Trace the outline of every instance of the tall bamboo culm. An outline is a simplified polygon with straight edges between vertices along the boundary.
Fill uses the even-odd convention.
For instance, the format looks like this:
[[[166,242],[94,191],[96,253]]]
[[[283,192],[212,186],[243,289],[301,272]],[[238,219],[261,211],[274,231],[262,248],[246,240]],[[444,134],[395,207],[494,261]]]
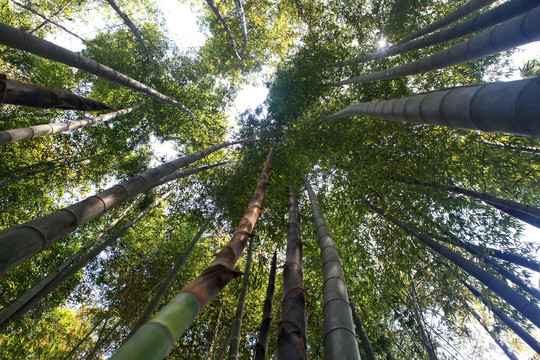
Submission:
[[[104,122],[126,114],[138,109],[141,105],[140,104],[133,107],[124,109],[90,118],[61,123],[52,123],[32,126],[28,127],[3,131],[0,131],[0,145],[4,145],[39,137],[45,136],[60,132],[64,132],[78,129],[89,126],[96,126]]]
[[[275,287],[275,282],[277,259],[277,251],[274,251],[274,253],[271,264],[266,295],[263,307],[263,314],[257,342],[255,346],[255,351],[254,360],[265,360],[266,358],[268,346],[268,341],[270,329],[272,309]]]
[[[130,198],[154,187],[159,184],[161,179],[177,170],[205,157],[213,152],[232,145],[246,142],[251,140],[228,141],[179,158],[152,169],[146,171],[141,174],[75,204],[37,219],[0,231],[0,276],[27,259],[45,249],[62,237],[73,231],[77,228]]]
[[[194,119],[193,113],[185,106],[173,99],[145,85],[140,82],[95,61],[45,40],[34,36],[23,31],[2,23],[0,23],[0,43],[9,47],[31,53],[35,55],[73,67],[118,84],[151,97],[173,106],[187,113]]]
[[[359,360],[360,356],[352,316],[352,312],[348,300],[348,292],[338,251],[336,247],[315,194],[308,180],[304,175],[305,183],[311,204],[313,218],[321,251],[321,255],[323,279],[323,311],[324,333],[323,337],[324,355],[326,360]]]
[[[230,341],[229,360],[238,360],[241,335],[242,320],[245,307],[245,302],[249,285],[249,277],[251,268],[252,256],[252,243],[251,241],[248,247],[247,256],[241,288],[240,293],[238,300],[235,316],[233,320]]]
[[[300,215],[297,195],[291,186],[288,189],[288,213],[286,259],[283,269],[283,296],[281,318],[278,333],[278,360],[303,360],[307,359],[307,346],[306,323],[305,308],[306,304],[305,293],[303,286],[303,274],[302,265],[303,259],[302,250],[303,246],[301,238]]]
[[[521,80],[497,83],[457,87],[451,89],[435,91],[396,99],[352,105],[326,117],[325,121],[356,115],[388,120],[406,122],[416,124],[427,124],[458,129],[468,129],[496,133],[508,133],[540,138],[540,123],[537,116],[540,112],[540,103],[537,98],[540,88],[540,76]]]
[[[213,262],[195,279],[189,284],[168,304],[152,319],[144,325],[112,356],[111,360],[140,360],[163,359],[170,351],[174,344],[204,307],[234,278],[240,275],[233,268],[248,242],[258,217],[266,188],[268,183],[273,154],[273,150],[270,150],[253,196],[244,215],[231,239],[217,255]]]

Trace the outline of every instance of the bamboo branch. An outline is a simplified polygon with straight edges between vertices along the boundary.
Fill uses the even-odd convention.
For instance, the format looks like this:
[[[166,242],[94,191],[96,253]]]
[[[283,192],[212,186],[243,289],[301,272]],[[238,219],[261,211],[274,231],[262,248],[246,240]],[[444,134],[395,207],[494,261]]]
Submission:
[[[206,0],[207,3],[210,7],[224,28],[231,44],[233,48],[236,57],[239,61],[243,61],[237,49],[236,43],[234,40],[234,38],[230,29],[213,0]]]

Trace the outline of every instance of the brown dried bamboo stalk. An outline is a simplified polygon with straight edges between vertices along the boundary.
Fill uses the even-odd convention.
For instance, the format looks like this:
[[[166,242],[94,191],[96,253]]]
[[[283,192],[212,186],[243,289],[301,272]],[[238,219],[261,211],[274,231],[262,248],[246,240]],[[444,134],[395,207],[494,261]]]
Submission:
[[[111,360],[162,359],[170,352],[174,343],[183,333],[204,307],[234,278],[242,274],[232,270],[248,242],[258,217],[266,188],[268,184],[269,174],[274,150],[270,150],[264,167],[259,179],[256,189],[245,214],[227,245],[216,255],[216,259],[195,279],[189,284],[168,304],[152,319],[144,325],[112,356]]]
[[[283,269],[283,291],[282,314],[278,332],[278,360],[303,360],[307,359],[307,342],[305,308],[305,292],[303,288],[302,253],[302,246],[300,224],[300,216],[297,196],[292,187],[289,187],[288,192],[289,201],[288,206],[289,217],[287,227],[287,236],[286,259]]]
[[[44,86],[28,84],[23,83],[17,80],[7,78],[6,74],[0,74],[0,103],[43,108],[51,108],[67,110],[74,110],[97,111],[109,109],[113,109],[104,103],[80,96]]]

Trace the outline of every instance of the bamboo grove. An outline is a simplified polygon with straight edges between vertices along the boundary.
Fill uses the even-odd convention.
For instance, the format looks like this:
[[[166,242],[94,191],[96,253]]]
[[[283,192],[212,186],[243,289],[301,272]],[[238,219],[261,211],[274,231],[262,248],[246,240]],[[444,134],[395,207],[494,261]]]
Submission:
[[[523,235],[540,227],[540,59],[530,59],[516,72],[510,60],[517,47],[540,40],[540,0],[466,0],[317,1],[285,0],[276,2],[206,0],[175,3],[177,12],[194,10],[206,37],[198,46],[186,47],[174,41],[164,5],[151,1],[10,0],[0,3],[0,214],[0,352],[5,359],[258,359],[540,359],[540,307],[538,244]],[[232,115],[234,99],[246,97],[243,87],[263,82],[269,91],[264,104]],[[79,50],[59,43],[62,33],[81,42]],[[80,23],[91,32],[73,31]]]

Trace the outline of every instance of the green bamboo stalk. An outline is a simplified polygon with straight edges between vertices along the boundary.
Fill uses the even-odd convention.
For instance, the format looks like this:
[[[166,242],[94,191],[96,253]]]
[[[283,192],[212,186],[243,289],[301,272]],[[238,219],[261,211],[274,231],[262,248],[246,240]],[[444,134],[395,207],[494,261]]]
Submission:
[[[420,338],[425,348],[427,353],[430,360],[437,360],[437,357],[431,338],[426,330],[424,326],[424,322],[420,307],[417,300],[416,291],[414,285],[414,280],[411,284],[411,296],[413,308],[413,313],[418,327]]]
[[[540,104],[537,100],[537,95],[540,91],[540,76],[521,80],[459,87],[410,96],[391,100],[352,105],[326,117],[326,121],[353,115],[358,115],[388,120],[406,122],[416,124],[426,124],[461,129],[469,129],[487,132],[515,134],[540,138],[540,124],[537,120],[537,115],[540,111]]]
[[[336,247],[315,194],[306,176],[304,176],[305,183],[311,204],[313,218],[321,251],[321,255],[323,279],[323,308],[324,328],[323,343],[325,360],[345,360],[349,359],[358,360],[360,356],[352,316],[352,312],[348,300],[348,292],[338,251]]]
[[[208,356],[206,360],[212,360],[213,358],[213,354],[221,324],[221,317],[223,312],[224,304],[225,303],[222,303],[215,326],[214,333],[212,340],[211,345],[208,351]]]
[[[507,315],[498,307],[491,302],[488,298],[466,282],[461,281],[464,286],[487,307],[491,310],[494,315],[511,329],[518,336],[534,350],[538,353],[540,353],[540,343],[527,331]]]
[[[427,26],[419,30],[414,33],[407,36],[395,44],[399,45],[424,35],[445,27],[485,7],[490,5],[496,1],[494,0],[472,0],[467,3],[461,7],[440,19],[439,19]]]
[[[183,169],[185,170],[178,170],[171,174],[164,177],[158,182],[157,186],[173,181],[177,179],[182,178],[216,167],[229,163],[231,161],[222,161],[198,167]]]
[[[0,74],[0,103],[24,106],[70,110],[99,111],[113,108],[101,102],[80,96],[44,86],[27,84],[17,80],[7,78],[6,74]]]
[[[518,358],[509,348],[504,342],[503,340],[498,337],[494,330],[490,330],[488,326],[485,322],[480,316],[477,312],[469,307],[468,309],[469,311],[478,322],[492,338],[494,341],[501,349],[507,356],[510,360],[519,360]]]
[[[219,252],[213,262],[195,279],[189,284],[167,305],[152,319],[143,326],[124,344],[118,350],[111,358],[111,360],[140,360],[162,359],[169,353],[175,342],[183,333],[199,313],[208,303],[220,291],[234,278],[240,275],[233,268],[248,242],[256,222],[269,178],[269,174],[274,150],[270,150],[264,167],[258,182],[256,189],[245,214],[228,244]]]
[[[403,65],[373,73],[367,74],[341,81],[327,84],[332,86],[336,86],[354,83],[360,83],[372,81],[392,79],[398,78],[409,75],[416,75],[478,59],[517,47],[532,42],[540,40],[540,29],[537,25],[540,21],[540,8],[536,8],[518,17],[506,21],[467,40],[431,55]]]
[[[303,360],[307,359],[307,341],[305,307],[305,292],[303,288],[303,277],[302,264],[303,260],[302,251],[303,244],[301,238],[300,219],[300,215],[297,196],[292,187],[288,187],[288,213],[287,236],[286,259],[283,269],[283,294],[281,318],[278,333],[278,360]]]
[[[76,262],[73,262],[71,266],[63,268],[60,272],[34,295],[30,297],[25,294],[21,297],[21,301],[11,305],[18,305],[16,311],[12,311],[9,307],[10,313],[9,317],[1,316],[6,319],[0,325],[0,330],[4,329],[10,324],[32,308],[48,295],[52,293],[56,288],[64,283],[67,279],[75,274],[90,262],[96,258],[99,254],[121,237],[136,223],[157,206],[166,198],[171,194],[174,189],[171,189],[162,195],[146,208],[138,214],[135,218],[128,222],[102,242],[93,248]]]
[[[235,317],[232,324],[232,328],[230,341],[229,360],[238,360],[238,355],[241,336],[241,331],[242,319],[244,311],[245,306],[245,302],[249,285],[249,278],[251,266],[252,258],[252,247],[253,243],[251,241],[248,248],[247,256],[241,289],[236,310]]]
[[[430,237],[421,233],[415,228],[408,226],[391,215],[384,212],[379,208],[364,200],[361,200],[364,204],[390,222],[407,232],[438,253],[481,282],[512,306],[520,313],[538,327],[540,327],[540,308],[502,281],[490,273],[460,255],[434,240]]]
[[[131,337],[141,326],[149,320],[169,288],[174,279],[183,267],[185,262],[197,243],[210,223],[214,218],[217,212],[217,208],[208,218],[193,239],[177,262],[174,265],[165,279],[163,280],[155,294],[137,321],[128,335],[125,341]]]
[[[349,303],[351,307],[353,318],[354,324],[355,322],[357,332],[359,333],[362,346],[366,355],[367,360],[376,360],[375,354],[374,354],[372,346],[362,321],[354,304],[350,296],[349,298]]]
[[[58,276],[81,258],[89,249],[100,241],[109,231],[113,229],[119,221],[121,221],[134,206],[140,197],[140,195],[128,206],[108,225],[94,238],[83,246],[81,249],[42,279],[29,290],[10,304],[10,305],[3,309],[0,315],[0,329],[15,313],[36,296],[50,283],[55,280]]]
[[[129,27],[139,42],[143,47],[144,51],[145,51],[147,56],[147,60],[150,61],[151,57],[150,52],[146,43],[142,35],[138,29],[125,12],[123,12],[118,3],[114,0],[106,0],[110,5],[123,20],[125,24]]]
[[[519,202],[502,198],[485,193],[481,193],[473,190],[470,190],[455,186],[440,184],[429,182],[423,182],[412,180],[402,180],[405,182],[443,190],[468,196],[482,201],[492,206],[509,215],[517,218],[533,226],[540,228],[540,208],[529,205],[523,204]]]
[[[93,60],[44,40],[2,23],[0,23],[0,44],[31,53],[38,56],[74,67],[141,93],[171,105],[185,112],[195,120],[197,120],[193,113],[185,106],[165,95],[127,76]]]
[[[160,183],[160,179],[216,151],[229,146],[246,142],[252,139],[231,142],[228,141],[179,158],[144,172],[139,175],[68,207],[23,224],[0,231],[0,276],[27,259],[45,249],[62,237],[73,231],[77,228],[130,198],[136,195],[154,187]]]
[[[45,18],[45,20],[39,25],[29,32],[29,34],[32,34],[37,31],[44,27],[46,25],[55,17],[59,14],[68,6],[74,1],[72,0],[71,0],[67,2],[62,6],[55,12],[50,16]],[[9,47],[4,50],[0,52],[1,57],[13,49]]]
[[[268,340],[270,329],[272,309],[275,287],[276,266],[277,260],[277,249],[273,255],[269,277],[265,301],[263,307],[263,314],[257,342],[255,346],[255,353],[254,360],[264,360],[266,359],[268,344]]]
[[[79,129],[88,126],[96,126],[102,123],[115,118],[131,112],[139,108],[141,104],[134,107],[124,109],[90,118],[61,123],[52,123],[21,128],[3,131],[0,131],[0,145],[4,145],[39,137],[45,136],[60,132],[64,132]]]
[[[335,66],[342,66],[356,64],[369,61],[377,60],[391,56],[397,55],[439,44],[466,36],[476,32],[484,30],[490,27],[518,16],[539,6],[540,6],[540,1],[536,0],[510,0],[490,10],[475,16],[465,21],[436,33],[425,36],[421,38],[409,41],[402,44],[393,46],[377,52],[369,54],[347,61],[336,64]]]

